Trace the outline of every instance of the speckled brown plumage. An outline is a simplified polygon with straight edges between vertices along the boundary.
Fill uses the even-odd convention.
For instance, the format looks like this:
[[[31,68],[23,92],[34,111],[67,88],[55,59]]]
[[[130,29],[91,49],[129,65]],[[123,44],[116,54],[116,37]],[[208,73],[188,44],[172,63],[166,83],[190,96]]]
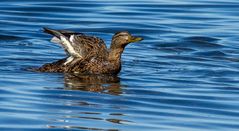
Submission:
[[[65,50],[68,57],[57,61],[56,62],[44,64],[42,67],[35,69],[35,71],[46,72],[65,72],[69,73],[92,74],[116,74],[120,72],[121,68],[121,55],[123,52],[126,45],[132,42],[142,41],[142,38],[138,37],[134,37],[126,31],[117,33],[113,36],[111,45],[108,50],[103,40],[97,37],[93,36],[88,36],[81,33],[76,33],[71,31],[61,30],[55,30],[44,28],[44,32],[48,33],[54,36],[54,41],[62,46]]]

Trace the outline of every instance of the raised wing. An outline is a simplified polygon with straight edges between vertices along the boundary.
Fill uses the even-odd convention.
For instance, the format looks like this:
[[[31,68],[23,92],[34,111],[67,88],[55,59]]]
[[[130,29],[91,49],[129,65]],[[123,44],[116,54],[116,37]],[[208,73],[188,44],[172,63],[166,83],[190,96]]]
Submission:
[[[106,57],[108,53],[107,48],[103,40],[97,37],[92,36],[80,35],[71,35],[70,38],[70,42],[71,42],[73,47],[76,51],[77,52],[83,57],[81,58],[101,57]]]
[[[79,53],[75,51],[76,50],[72,47],[72,43],[69,40],[72,35],[81,35],[83,36],[84,34],[66,30],[55,30],[47,28],[43,28],[45,33],[47,33],[53,35],[53,39],[52,37],[51,42],[61,44],[64,49],[67,55],[68,54],[70,56],[75,57],[82,58]]]
[[[54,36],[51,41],[52,41],[61,45],[62,45],[65,50],[67,54],[73,57],[84,58],[84,59],[88,58],[97,57],[106,57],[108,54],[107,48],[103,40],[97,37],[91,36],[87,36],[82,33],[77,33],[72,31],[64,30],[55,30],[47,28],[43,28],[45,32]]]

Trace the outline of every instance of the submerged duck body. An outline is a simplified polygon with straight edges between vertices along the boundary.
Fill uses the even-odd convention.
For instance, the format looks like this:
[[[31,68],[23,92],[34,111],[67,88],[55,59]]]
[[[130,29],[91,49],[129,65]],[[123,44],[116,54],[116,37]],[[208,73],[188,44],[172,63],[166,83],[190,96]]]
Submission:
[[[67,58],[62,59],[52,63],[48,63],[37,69],[35,71],[48,72],[64,72],[69,73],[92,74],[116,74],[120,72],[121,68],[121,56],[125,48],[129,43],[141,41],[143,38],[132,36],[129,32],[125,31],[116,33],[112,38],[112,40],[109,50],[102,39],[94,36],[88,36],[84,34],[70,31],[62,30],[55,30],[47,28],[44,28],[44,32],[53,35],[52,42],[59,44],[63,47],[67,55]]]

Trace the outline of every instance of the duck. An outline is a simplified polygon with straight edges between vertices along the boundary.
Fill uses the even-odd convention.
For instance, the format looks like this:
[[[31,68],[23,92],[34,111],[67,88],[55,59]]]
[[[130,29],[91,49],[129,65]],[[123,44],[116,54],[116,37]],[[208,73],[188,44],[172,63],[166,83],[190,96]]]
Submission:
[[[67,30],[59,30],[51,29],[46,27],[42,27],[44,32],[53,36],[51,42],[58,44],[63,48],[67,56],[67,57],[56,61],[51,63],[47,63],[38,68],[35,69],[35,71],[44,72],[72,73],[87,74],[118,74],[121,69],[121,57],[123,52],[125,48],[128,44],[138,42],[144,39],[141,37],[131,35],[128,31],[122,31],[118,32],[113,35],[110,47],[108,49],[103,39],[95,36],[90,36],[85,34]]]

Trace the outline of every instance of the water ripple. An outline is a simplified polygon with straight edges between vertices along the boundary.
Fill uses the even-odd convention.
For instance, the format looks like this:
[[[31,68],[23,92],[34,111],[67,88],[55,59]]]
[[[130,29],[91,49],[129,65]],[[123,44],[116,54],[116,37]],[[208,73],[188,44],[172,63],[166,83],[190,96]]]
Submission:
[[[19,1],[15,0],[11,1],[2,0],[0,18],[0,47],[1,53],[0,58],[0,116],[0,130],[7,130],[126,130],[237,130],[239,126],[237,122],[239,117],[238,96],[239,92],[238,83],[239,66],[238,25],[238,1],[234,0],[225,1],[221,0],[215,1],[209,0],[167,1],[123,0],[117,1],[87,0],[77,0],[61,1],[43,0],[37,1],[27,0]],[[91,35],[95,35],[103,38],[109,46],[113,34],[118,31],[127,30],[136,35],[142,36],[145,40],[138,44],[131,44],[126,48],[122,57],[122,72],[117,76],[82,76],[70,74],[32,72],[26,69],[30,67],[37,67],[49,62],[65,57],[64,51],[58,46],[49,42],[49,36],[43,33],[41,29],[44,26],[61,29],[70,29]]]

